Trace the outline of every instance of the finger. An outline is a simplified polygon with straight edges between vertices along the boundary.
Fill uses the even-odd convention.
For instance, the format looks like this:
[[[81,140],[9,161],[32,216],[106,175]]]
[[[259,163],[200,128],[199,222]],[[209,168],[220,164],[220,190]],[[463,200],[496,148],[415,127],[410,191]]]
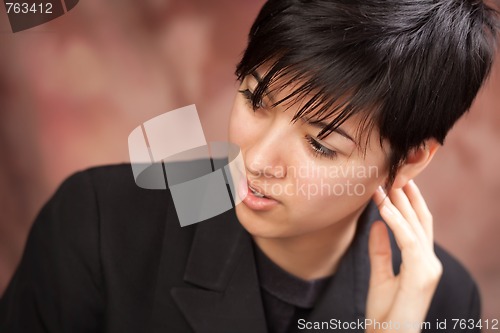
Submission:
[[[428,237],[421,223],[420,219],[406,193],[401,189],[391,189],[389,196],[391,202],[394,206],[402,215],[412,228],[419,239],[424,244],[428,244]]]
[[[387,196],[384,190],[380,185],[375,193],[374,192],[373,199],[378,208],[380,209],[382,205],[387,197]]]
[[[420,242],[417,237],[413,229],[391,202],[389,198],[386,198],[380,206],[380,213],[382,217],[394,234],[397,243],[402,252],[405,251],[418,252],[418,247],[421,247]]]
[[[409,246],[413,246],[418,241],[415,233],[402,215],[392,203],[389,197],[385,193],[381,186],[372,197],[377,204],[382,217],[394,234],[398,246],[402,251],[405,244],[407,249]]]
[[[390,189],[388,195],[390,200],[393,204],[408,222],[413,221],[418,221],[418,217],[408,198],[405,193],[402,189]]]
[[[377,221],[372,224],[369,236],[369,253],[371,269],[370,282],[371,285],[378,285],[394,277],[394,273],[392,263],[392,252],[387,228],[382,221]]]
[[[410,180],[407,185],[403,188],[411,204],[414,208],[420,222],[425,233],[431,244],[433,244],[433,218],[431,213],[418,187],[413,180]]]

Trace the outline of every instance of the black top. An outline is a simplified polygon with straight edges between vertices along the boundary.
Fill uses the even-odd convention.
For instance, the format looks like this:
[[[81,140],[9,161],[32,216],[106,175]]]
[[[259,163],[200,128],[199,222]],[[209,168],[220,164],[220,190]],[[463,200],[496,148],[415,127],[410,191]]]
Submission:
[[[88,333],[93,332],[118,333],[190,333],[266,333],[267,329],[251,237],[237,220],[234,209],[204,222],[181,228],[169,190],[143,190],[136,186],[130,165],[95,168],[76,174],[65,181],[39,214],[30,232],[22,259],[0,302],[0,333]],[[354,240],[341,260],[334,276],[309,314],[309,321],[327,322],[333,319],[351,322],[364,319],[367,290],[370,275],[367,244],[369,227],[380,217],[375,204],[369,204],[359,220]],[[478,287],[464,268],[436,244],[435,250],[444,270],[425,321],[432,322],[447,320],[447,329],[437,331],[435,327],[423,332],[479,332],[479,329],[453,329],[452,318],[480,320]],[[393,266],[398,268],[401,262],[400,253],[392,238]],[[312,332],[333,332],[329,328]],[[336,331],[363,332],[362,329]]]
[[[317,300],[325,290],[331,278],[327,277],[309,281],[301,279],[285,271],[266,256],[260,248],[253,241],[257,269],[266,319],[266,321],[269,333],[285,333],[289,331],[299,318],[307,318]]]

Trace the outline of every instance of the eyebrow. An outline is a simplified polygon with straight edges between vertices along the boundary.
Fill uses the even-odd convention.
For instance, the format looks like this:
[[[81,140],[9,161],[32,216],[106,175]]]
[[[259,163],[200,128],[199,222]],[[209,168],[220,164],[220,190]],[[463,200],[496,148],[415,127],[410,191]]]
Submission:
[[[252,72],[251,75],[257,82],[259,84],[263,83],[262,82],[262,78],[260,74],[259,74],[256,70]],[[268,90],[266,88],[265,93],[272,103],[275,103],[275,101],[274,97],[270,94]]]
[[[306,122],[311,125],[322,130],[327,126],[329,124],[323,121],[317,121],[308,119]],[[353,142],[356,145],[358,145],[356,141],[345,131],[343,129],[336,127],[338,128],[333,129],[332,131],[337,133],[349,140]]]
[[[307,118],[306,122],[311,125],[322,130],[327,126],[329,124],[323,121],[319,121],[308,119]],[[351,141],[357,146],[358,146],[357,142],[346,132],[343,129],[339,128],[334,128],[333,131]],[[253,71],[251,74],[259,84],[262,82],[262,78],[257,71]]]
[[[254,70],[251,74],[256,80],[259,84],[262,82],[262,79],[260,75],[255,71]]]

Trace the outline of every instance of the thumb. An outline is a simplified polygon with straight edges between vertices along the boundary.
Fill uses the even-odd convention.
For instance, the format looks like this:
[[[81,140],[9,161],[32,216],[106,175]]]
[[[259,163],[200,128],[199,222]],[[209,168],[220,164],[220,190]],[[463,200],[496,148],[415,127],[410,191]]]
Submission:
[[[370,231],[369,240],[369,253],[371,269],[370,280],[370,285],[377,285],[393,278],[394,274],[392,263],[392,253],[388,231],[386,225],[381,221],[377,221],[373,223]]]

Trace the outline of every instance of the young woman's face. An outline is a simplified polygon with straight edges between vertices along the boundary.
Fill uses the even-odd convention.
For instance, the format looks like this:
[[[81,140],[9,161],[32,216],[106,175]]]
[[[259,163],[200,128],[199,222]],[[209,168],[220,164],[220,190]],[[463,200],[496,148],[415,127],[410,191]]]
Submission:
[[[322,140],[316,138],[323,125],[311,123],[314,119],[291,122],[293,116],[300,107],[300,103],[282,105],[272,108],[266,106],[290,93],[290,89],[284,89],[275,96],[266,96],[263,101],[264,107],[254,110],[250,98],[258,82],[254,76],[248,76],[243,81],[234,102],[229,127],[229,140],[240,147],[245,165],[249,189],[246,197],[236,208],[238,219],[250,234],[260,237],[271,238],[293,237],[321,230],[335,225],[343,221],[351,221],[359,215],[379,185],[384,185],[388,172],[388,150],[385,144],[381,148],[377,129],[371,132],[366,150],[357,148],[359,144],[356,140],[357,121],[352,117],[337,130]],[[254,194],[252,188],[260,193]]]

